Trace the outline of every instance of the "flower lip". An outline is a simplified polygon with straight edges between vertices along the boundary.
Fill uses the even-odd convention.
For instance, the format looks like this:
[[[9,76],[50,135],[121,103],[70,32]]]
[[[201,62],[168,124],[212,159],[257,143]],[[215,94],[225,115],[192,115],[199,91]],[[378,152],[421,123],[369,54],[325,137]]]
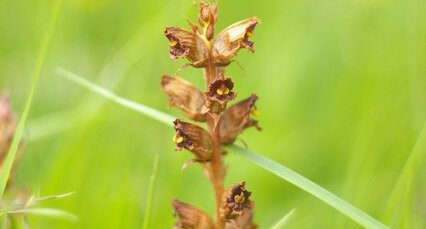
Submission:
[[[232,90],[234,86],[234,83],[233,83],[231,78],[223,78],[223,76],[218,79],[212,82],[209,86],[209,90],[205,93],[208,100],[213,101],[220,102],[218,103],[224,104],[232,100],[236,97],[236,92],[235,94]]]

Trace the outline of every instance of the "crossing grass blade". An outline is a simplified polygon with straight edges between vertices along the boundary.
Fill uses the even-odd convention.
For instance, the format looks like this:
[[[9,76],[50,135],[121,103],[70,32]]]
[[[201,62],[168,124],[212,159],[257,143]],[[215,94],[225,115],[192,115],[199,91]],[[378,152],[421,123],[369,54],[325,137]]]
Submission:
[[[148,229],[150,224],[151,212],[153,199],[154,195],[155,185],[157,174],[158,167],[159,155],[157,154],[154,159],[151,177],[150,178],[149,188],[147,196],[147,201],[145,207],[145,211],[143,225],[143,229]]]
[[[331,206],[354,221],[366,228],[377,229],[389,228],[382,223],[356,207],[307,178],[285,166],[268,158],[247,150],[237,145],[232,145],[227,147],[237,155],[259,166],[272,173],[289,182]],[[134,110],[153,119],[161,122],[170,126],[175,119],[174,117],[157,110],[153,108],[124,99],[109,91],[91,82],[76,74],[59,67],[57,73],[61,76],[70,80],[75,83],[88,89],[123,106]]]
[[[278,222],[273,225],[270,229],[284,229],[286,225],[288,225],[289,222],[293,217],[295,213],[296,209],[292,209],[292,210],[282,217]]]
[[[41,74],[45,59],[46,55],[53,31],[54,27],[61,4],[62,0],[56,0],[53,4],[49,20],[49,25],[46,31],[42,40],[42,43],[37,55],[35,66],[32,73],[32,80],[28,96],[26,101],[25,106],[20,119],[17,125],[17,128],[12,142],[6,158],[4,162],[3,168],[0,175],[0,199],[2,198],[4,193],[7,182],[9,178],[12,167],[14,163],[16,154],[23,135],[25,125],[32,103],[36,88]]]

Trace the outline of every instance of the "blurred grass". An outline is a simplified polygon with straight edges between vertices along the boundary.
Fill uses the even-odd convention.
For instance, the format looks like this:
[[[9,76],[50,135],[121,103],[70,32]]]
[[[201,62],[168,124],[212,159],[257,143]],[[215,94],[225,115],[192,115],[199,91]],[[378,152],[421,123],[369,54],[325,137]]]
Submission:
[[[256,29],[254,37],[256,52],[252,56],[243,51],[237,58],[244,70],[233,63],[227,73],[235,80],[239,100],[253,92],[259,94],[260,123],[265,131],[248,130],[242,137],[254,151],[265,152],[269,157],[286,164],[377,217],[384,215],[387,202],[420,133],[426,116],[426,2],[420,0],[276,1],[257,3],[237,0],[220,2],[219,29],[235,21],[255,15],[263,21]],[[170,228],[173,223],[170,201],[176,197],[202,207],[209,212],[213,212],[213,193],[200,168],[193,165],[180,174],[181,164],[191,156],[187,152],[173,152],[172,130],[115,105],[104,104],[97,113],[91,109],[103,101],[95,95],[88,95],[84,89],[72,87],[54,74],[55,67],[59,65],[87,76],[97,76],[101,85],[116,88],[117,93],[165,111],[167,102],[158,85],[161,74],[175,72],[185,61],[172,62],[168,58],[168,46],[163,34],[164,27],[171,25],[186,26],[186,18],[195,19],[196,10],[191,1],[148,1],[87,0],[69,1],[64,2],[43,73],[30,117],[25,154],[18,173],[17,181],[20,186],[41,187],[42,195],[76,190],[75,196],[46,205],[76,213],[80,219],[78,224],[40,217],[30,217],[30,223],[38,228],[135,228],[142,224],[152,161],[155,154],[161,154],[152,213],[152,228]],[[298,210],[288,228],[358,228],[329,207],[261,169],[230,155],[227,184],[246,180],[256,202],[256,222],[266,228],[296,206]],[[0,14],[0,87],[11,90],[12,101],[19,114],[25,101],[36,51],[46,22],[50,1],[31,0],[1,1]],[[421,163],[419,174],[413,182],[408,206],[411,212],[407,228],[424,228],[426,180],[425,169]],[[79,110],[65,119],[49,118],[51,114],[85,104],[88,110]],[[200,70],[186,69],[181,75],[201,85]],[[53,128],[64,129],[44,134],[38,141],[30,142],[40,129],[49,131]],[[93,114],[74,128],[64,128],[87,113]],[[36,120],[43,120],[37,128],[31,128]],[[180,116],[176,110],[171,110],[175,116]]]

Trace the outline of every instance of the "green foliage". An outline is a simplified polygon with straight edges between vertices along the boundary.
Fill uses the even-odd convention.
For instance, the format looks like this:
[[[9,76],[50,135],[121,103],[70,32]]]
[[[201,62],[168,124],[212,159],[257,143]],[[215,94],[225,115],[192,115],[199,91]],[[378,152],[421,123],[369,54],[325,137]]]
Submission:
[[[238,98],[243,98],[254,92],[259,95],[258,108],[261,114],[258,120],[264,131],[247,130],[242,137],[250,149],[297,171],[388,225],[393,225],[394,213],[402,217],[406,228],[426,228],[422,211],[426,186],[424,159],[409,176],[404,167],[420,135],[426,116],[426,23],[423,19],[426,2],[421,0],[405,1],[284,1],[252,2],[237,0],[220,2],[218,30],[239,19],[255,16],[263,20],[254,33],[255,53],[251,55],[242,51],[226,73],[236,81]],[[151,213],[151,228],[170,228],[173,223],[170,202],[174,197],[193,203],[213,214],[211,188],[197,165],[191,166],[180,174],[180,167],[191,157],[186,152],[173,152],[172,129],[110,103],[56,76],[56,66],[63,66],[124,97],[164,111],[168,102],[158,86],[161,74],[174,72],[185,63],[169,61],[167,40],[163,36],[164,27],[172,25],[184,25],[187,19],[195,19],[196,9],[192,1],[78,0],[64,1],[46,59],[24,136],[26,150],[16,174],[16,184],[20,186],[40,186],[42,194],[76,190],[74,197],[48,203],[48,207],[63,209],[79,216],[78,224],[42,217],[29,217],[30,223],[43,228],[136,228],[143,225],[144,208],[154,155],[160,154],[155,195]],[[289,228],[361,228],[358,224],[292,185],[230,152],[226,159],[229,173],[227,184],[245,180],[256,204],[255,220],[265,229],[290,209],[298,207]],[[0,87],[10,89],[13,106],[21,118],[36,55],[48,20],[50,1],[2,1],[0,19]],[[187,68],[179,75],[202,85],[200,71]],[[406,210],[394,211],[402,203]],[[183,117],[172,108],[171,115]]]

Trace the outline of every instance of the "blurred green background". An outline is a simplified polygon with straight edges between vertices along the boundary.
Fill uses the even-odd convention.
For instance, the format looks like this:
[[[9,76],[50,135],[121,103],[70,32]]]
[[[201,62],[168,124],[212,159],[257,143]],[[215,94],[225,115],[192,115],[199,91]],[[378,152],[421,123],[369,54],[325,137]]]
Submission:
[[[220,0],[218,30],[241,19],[256,16],[262,20],[253,37],[256,51],[253,55],[242,49],[236,59],[243,68],[234,63],[228,67],[227,75],[233,78],[240,100],[254,93],[259,95],[258,107],[261,115],[258,119],[264,131],[248,130],[241,136],[251,149],[284,164],[306,176],[387,224],[400,228],[426,228],[426,171],[420,159],[406,165],[409,173],[401,176],[401,172],[416,143],[425,145],[426,139],[420,137],[426,117],[426,0],[268,1]],[[187,152],[174,152],[173,129],[103,99],[55,74],[56,66],[61,66],[114,91],[124,97],[182,117],[176,109],[167,110],[167,100],[159,86],[160,76],[165,73],[171,74],[184,64],[185,60],[169,61],[168,42],[163,36],[164,27],[174,25],[187,27],[186,19],[196,20],[197,9],[193,1],[161,0],[153,1],[119,0],[64,0],[61,9],[25,133],[25,152],[17,174],[16,185],[39,191],[44,195],[76,191],[72,197],[44,203],[43,206],[55,207],[75,213],[80,218],[77,223],[42,217],[30,217],[31,228],[139,228],[142,223],[153,159],[157,153],[160,157],[157,184],[155,192],[151,228],[171,228],[175,221],[172,215],[171,200],[175,198],[198,205],[210,213],[214,213],[213,194],[200,166],[194,165],[181,172],[181,165],[192,156]],[[358,228],[360,227],[327,205],[283,180],[231,154],[226,159],[228,166],[227,185],[245,180],[256,204],[255,221],[263,228],[267,228],[292,209],[297,211],[286,228]],[[51,2],[46,0],[0,0],[0,88],[10,90],[13,106],[18,114],[23,111],[38,48],[47,26]],[[202,86],[201,70],[187,68],[179,75]],[[395,188],[400,176],[402,185]]]

